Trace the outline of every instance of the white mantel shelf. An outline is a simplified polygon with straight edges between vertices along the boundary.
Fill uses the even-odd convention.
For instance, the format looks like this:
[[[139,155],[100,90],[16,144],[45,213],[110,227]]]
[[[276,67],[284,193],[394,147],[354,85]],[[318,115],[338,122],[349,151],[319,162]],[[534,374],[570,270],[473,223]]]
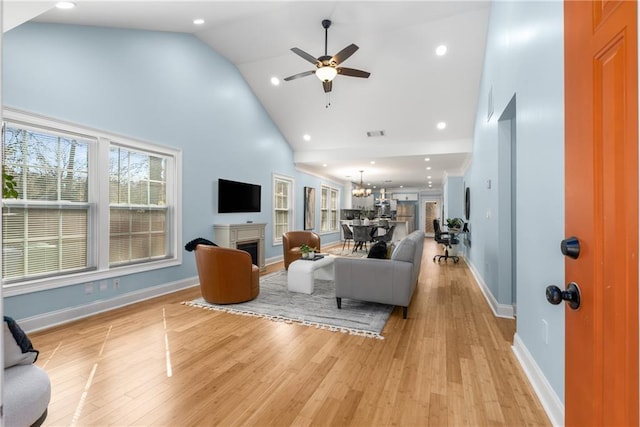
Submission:
[[[261,271],[265,271],[266,267],[265,260],[265,235],[266,223],[241,223],[239,224],[214,224],[215,243],[223,247],[237,249],[237,244],[256,242],[258,243],[258,266]]]

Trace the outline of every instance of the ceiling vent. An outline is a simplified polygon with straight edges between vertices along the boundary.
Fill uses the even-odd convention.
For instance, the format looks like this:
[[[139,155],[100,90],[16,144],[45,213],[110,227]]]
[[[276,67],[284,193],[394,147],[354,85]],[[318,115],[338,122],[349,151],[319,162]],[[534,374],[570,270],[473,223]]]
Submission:
[[[385,136],[385,131],[383,130],[380,130],[376,131],[368,131],[367,134],[368,137],[380,137]]]

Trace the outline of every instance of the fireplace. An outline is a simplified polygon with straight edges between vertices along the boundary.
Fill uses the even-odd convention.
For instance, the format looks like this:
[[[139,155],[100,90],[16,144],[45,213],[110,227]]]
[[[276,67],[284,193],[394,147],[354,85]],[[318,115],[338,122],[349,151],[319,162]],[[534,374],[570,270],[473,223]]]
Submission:
[[[265,256],[265,233],[266,223],[253,223],[249,222],[240,224],[214,224],[214,232],[215,238],[214,242],[220,246],[247,251],[251,255],[253,264],[257,265],[261,271],[266,271]]]
[[[251,241],[249,242],[237,242],[235,247],[239,250],[242,250],[247,252],[251,255],[252,263],[259,266],[258,255],[258,241]]]

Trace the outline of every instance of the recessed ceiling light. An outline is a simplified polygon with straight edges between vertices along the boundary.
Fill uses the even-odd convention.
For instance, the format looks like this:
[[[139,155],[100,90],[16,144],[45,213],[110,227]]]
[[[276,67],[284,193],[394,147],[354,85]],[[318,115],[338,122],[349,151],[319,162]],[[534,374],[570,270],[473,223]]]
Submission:
[[[193,20],[193,24],[197,25],[201,25],[205,23],[205,20],[200,18],[198,18]]]
[[[400,185],[400,188],[403,188],[403,185]]]
[[[329,166],[325,163],[321,166],[325,167]]]
[[[433,177],[431,176],[427,176],[428,179],[431,179]]]
[[[69,1],[61,1],[55,4],[56,8],[61,9],[72,9],[77,5],[73,2]]]
[[[447,46],[443,45],[441,45],[437,47],[435,51],[436,55],[441,56],[445,55],[447,52]]]
[[[432,183],[432,181],[429,181],[428,184],[431,185]]]
[[[370,164],[373,165],[377,162],[374,161],[371,161]]]
[[[446,128],[446,123],[444,122],[438,122],[437,124],[437,128],[440,130],[442,130]]]
[[[280,84],[280,80],[276,77],[275,76],[271,78],[270,81],[272,85],[277,86]]]
[[[428,187],[431,188],[432,188],[432,185],[430,183]]]
[[[309,134],[305,134],[304,136],[303,134],[303,138],[305,141],[309,141],[311,140],[311,136]]]
[[[429,166],[425,168],[427,169],[425,170],[429,170],[433,169]]]
[[[430,161],[430,157],[429,159],[428,157],[423,160],[427,162]]]

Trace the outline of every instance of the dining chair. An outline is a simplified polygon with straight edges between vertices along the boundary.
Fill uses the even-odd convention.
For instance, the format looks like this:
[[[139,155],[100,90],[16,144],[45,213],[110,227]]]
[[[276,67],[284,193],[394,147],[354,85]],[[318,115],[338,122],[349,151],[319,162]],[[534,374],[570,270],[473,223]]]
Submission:
[[[359,249],[367,249],[367,243],[372,240],[370,233],[371,226],[354,225],[353,228],[354,247],[353,252],[355,252]]]
[[[342,224],[343,236],[344,240],[342,250],[344,250],[344,247],[346,243],[347,245],[347,249],[349,249],[349,241],[353,241],[354,239],[353,233],[352,231],[347,224],[343,223]]]

